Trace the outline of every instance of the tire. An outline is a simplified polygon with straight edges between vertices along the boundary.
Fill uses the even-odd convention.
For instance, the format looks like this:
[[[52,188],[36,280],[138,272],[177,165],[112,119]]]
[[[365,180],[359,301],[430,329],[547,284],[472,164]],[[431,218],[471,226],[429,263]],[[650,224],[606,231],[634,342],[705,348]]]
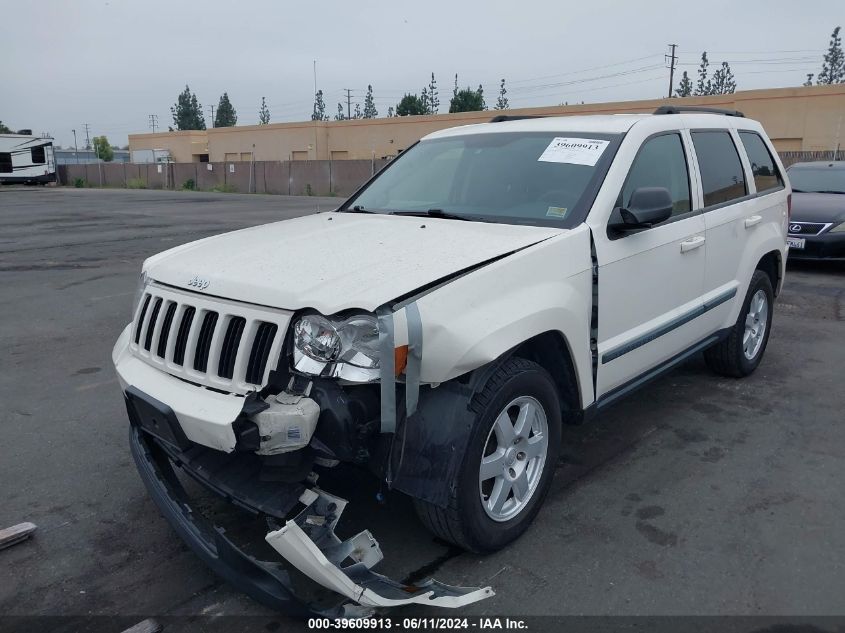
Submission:
[[[475,414],[475,420],[456,485],[445,509],[415,498],[415,507],[422,522],[435,535],[466,550],[481,553],[496,551],[517,538],[526,530],[537,514],[551,484],[560,451],[562,424],[560,404],[554,381],[545,369],[531,361],[514,357],[504,362],[493,374],[473,400],[471,407]],[[530,432],[527,426],[519,429],[521,412],[532,420]],[[487,461],[485,474],[498,473],[480,482],[483,455]],[[503,499],[501,507],[493,509],[493,501]],[[508,432],[506,424],[509,420],[513,424]],[[502,496],[510,483],[510,492]],[[504,436],[510,443],[499,441]]]
[[[706,363],[715,373],[728,377],[740,378],[750,375],[760,363],[764,354],[770,335],[773,310],[774,296],[770,278],[764,271],[756,270],[753,275],[737,321],[726,338],[704,351]],[[765,301],[765,317],[759,314],[759,302],[761,298]],[[745,340],[748,322],[752,341]],[[764,328],[761,334],[753,325]],[[755,304],[752,308],[752,300]]]

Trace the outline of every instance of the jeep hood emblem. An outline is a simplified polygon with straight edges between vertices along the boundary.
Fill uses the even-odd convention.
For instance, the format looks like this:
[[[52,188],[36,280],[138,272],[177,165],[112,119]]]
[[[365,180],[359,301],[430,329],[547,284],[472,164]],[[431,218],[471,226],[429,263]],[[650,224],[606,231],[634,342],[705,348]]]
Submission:
[[[209,286],[209,280],[198,276],[195,276],[189,280],[187,285],[194,287],[198,289],[203,290]]]

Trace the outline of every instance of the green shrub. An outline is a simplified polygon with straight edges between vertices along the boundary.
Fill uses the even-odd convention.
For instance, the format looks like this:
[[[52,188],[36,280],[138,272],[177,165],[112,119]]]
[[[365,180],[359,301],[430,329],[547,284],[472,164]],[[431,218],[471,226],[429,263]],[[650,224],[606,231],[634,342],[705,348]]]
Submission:
[[[144,180],[140,178],[131,178],[126,181],[126,187],[130,189],[146,189],[146,184]]]
[[[195,191],[196,189],[196,185],[194,179],[188,179],[183,183],[182,188],[182,189],[186,190]]]
[[[234,185],[230,184],[220,184],[222,185],[217,185],[210,190],[214,192],[225,193],[236,193],[237,189]]]
[[[82,178],[75,178],[73,182],[75,188],[85,188],[86,186],[86,181]]]

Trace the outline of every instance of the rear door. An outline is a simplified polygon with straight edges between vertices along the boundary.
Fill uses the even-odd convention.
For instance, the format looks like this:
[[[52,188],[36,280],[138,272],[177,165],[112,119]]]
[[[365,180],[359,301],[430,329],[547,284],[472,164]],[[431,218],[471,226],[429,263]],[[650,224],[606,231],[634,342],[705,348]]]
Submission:
[[[616,206],[626,206],[634,189],[641,187],[665,187],[672,194],[673,216],[661,224],[634,233],[616,234],[609,232],[606,225],[593,227],[598,269],[598,309],[596,398],[600,397],[633,380],[681,352],[700,339],[700,325],[694,317],[700,312],[705,262],[705,229],[703,217],[693,204],[691,173],[688,165],[689,147],[685,132],[677,131],[655,133],[642,141],[616,200]]]
[[[691,137],[701,184],[700,192],[707,242],[704,303],[707,310],[703,318],[710,333],[728,326],[735,320],[737,303],[743,300],[752,269],[756,262],[746,261],[752,252],[757,233],[766,230],[767,223],[779,221],[783,196],[771,195],[783,190],[783,180],[766,144],[757,132],[745,130],[713,129],[691,130]]]

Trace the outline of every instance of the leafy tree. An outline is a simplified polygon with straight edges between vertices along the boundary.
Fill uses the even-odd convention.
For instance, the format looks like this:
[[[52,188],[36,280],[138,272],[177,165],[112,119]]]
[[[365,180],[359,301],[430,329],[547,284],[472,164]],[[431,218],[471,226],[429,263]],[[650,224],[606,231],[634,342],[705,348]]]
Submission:
[[[480,84],[478,89],[474,90],[468,87],[457,91],[451,100],[449,111],[450,113],[476,111],[487,109],[483,97],[483,90]]]
[[[264,125],[269,124],[270,120],[270,112],[268,106],[267,108],[265,97],[262,97],[260,110],[259,111],[259,124]]]
[[[406,94],[396,106],[396,116],[421,115],[426,113],[426,108],[422,99],[416,95]]]
[[[177,101],[171,109],[175,130],[205,130],[206,126],[201,105],[198,101],[196,95],[191,92],[189,86],[186,84],[185,90],[178,96]]]
[[[431,76],[431,80],[427,88],[428,97],[427,108],[429,114],[438,114],[440,104],[438,91],[434,73],[432,71]]]
[[[711,83],[707,78],[709,63],[706,51],[702,53],[701,62],[698,72],[699,77],[693,94],[698,96],[711,94]]]
[[[362,113],[360,104],[356,102],[355,107],[351,118],[358,119],[364,118]]]
[[[393,106],[388,107],[387,116],[388,118],[392,118],[397,115],[395,115]]]
[[[691,81],[687,72],[688,71],[684,71],[678,88],[676,90],[676,96],[681,97],[687,97],[692,95],[693,87],[692,81]]]
[[[499,110],[509,109],[509,102],[507,96],[507,90],[505,86],[505,79],[503,78],[501,79],[500,90],[499,95],[494,109]]]
[[[831,37],[828,51],[824,57],[824,63],[821,71],[817,77],[817,85],[845,83],[845,54],[843,54],[842,43],[840,33],[841,27],[837,26],[833,31]]]
[[[93,139],[93,148],[99,158],[105,162],[111,162],[114,157],[114,151],[106,136],[95,136]]]
[[[318,90],[315,94],[315,98],[313,110],[311,117],[311,121],[324,121],[329,120],[329,118],[325,111],[325,104],[322,90]]]
[[[813,81],[814,73],[808,73],[807,76],[807,80],[801,85],[806,86],[811,86],[813,85]]]
[[[237,116],[235,108],[232,105],[226,92],[224,92],[219,101],[214,122],[214,127],[231,127],[236,125],[237,121]]]
[[[339,102],[337,105],[337,109],[338,111],[334,118],[335,118],[336,121],[341,121],[346,119],[346,114],[345,116],[343,105]]]
[[[458,90],[458,75],[456,72],[455,77],[453,91],[453,97],[457,96]]]
[[[1,120],[0,123],[0,134],[9,134],[13,133],[11,129],[6,126]]]
[[[374,103],[373,93],[371,84],[370,86],[369,84],[365,98],[363,112],[363,118],[370,119],[378,117],[378,112]]]
[[[736,82],[729,65],[728,62],[722,62],[721,67],[714,73],[710,88],[709,94],[715,95],[726,94],[731,94],[735,92],[736,88]]]

